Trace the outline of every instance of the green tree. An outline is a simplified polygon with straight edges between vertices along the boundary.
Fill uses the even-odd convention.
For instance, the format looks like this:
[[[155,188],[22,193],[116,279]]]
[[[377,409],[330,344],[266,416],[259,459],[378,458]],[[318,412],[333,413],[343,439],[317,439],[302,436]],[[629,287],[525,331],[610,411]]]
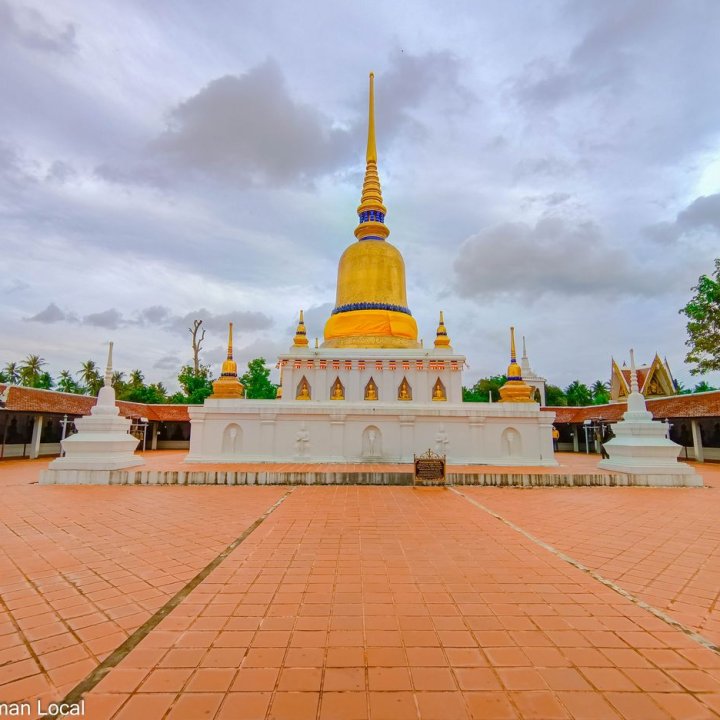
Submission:
[[[6,374],[4,370],[0,370],[0,383],[4,384],[8,383],[8,379]]]
[[[695,293],[688,303],[679,312],[688,318],[687,328],[688,338],[685,343],[690,349],[686,356],[686,362],[694,365],[690,372],[694,375],[716,370],[720,370],[720,257],[715,262],[715,271],[711,276],[703,275],[699,278],[697,285],[692,288]]]
[[[500,398],[499,390],[507,381],[507,377],[503,375],[479,379],[471,388],[463,387],[462,389],[464,402],[489,402],[489,396],[491,391],[493,401],[498,401]]]
[[[249,399],[274,399],[277,394],[277,386],[270,381],[270,368],[267,367],[265,359],[261,357],[252,360],[248,362],[248,370],[239,378],[245,389],[245,397]]]
[[[207,397],[213,392],[210,370],[207,366],[200,365],[197,375],[192,365],[184,365],[178,376],[178,380],[184,392],[180,392],[176,393],[170,398],[170,402],[181,404],[202,404]]]
[[[578,380],[574,380],[564,391],[567,399],[567,404],[570,406],[585,406],[593,404],[593,397],[589,388]]]
[[[40,378],[43,373],[42,367],[46,365],[46,361],[37,355],[28,355],[21,365],[19,371],[22,384],[29,387],[39,387]]]
[[[5,367],[4,371],[6,378],[6,382],[16,385],[20,383],[20,370],[16,362],[8,362]]]
[[[610,400],[609,387],[609,383],[598,380],[591,386],[592,404],[597,405],[607,404]]]
[[[694,387],[692,391],[694,393],[707,392],[716,390],[716,388],[710,385],[707,381],[703,380]]]
[[[550,384],[546,384],[545,391],[547,406],[557,407],[562,406],[568,406],[568,401],[564,392],[560,387]]]
[[[74,379],[71,372],[68,370],[62,370],[59,375],[57,386],[60,391],[68,393],[82,394],[84,390]]]
[[[97,365],[93,360],[89,360],[81,364],[81,369],[78,374],[91,395],[98,395],[99,391],[103,384],[103,379],[99,372]]]
[[[55,383],[50,373],[46,372],[42,372],[38,377],[33,387],[44,389],[52,389]]]

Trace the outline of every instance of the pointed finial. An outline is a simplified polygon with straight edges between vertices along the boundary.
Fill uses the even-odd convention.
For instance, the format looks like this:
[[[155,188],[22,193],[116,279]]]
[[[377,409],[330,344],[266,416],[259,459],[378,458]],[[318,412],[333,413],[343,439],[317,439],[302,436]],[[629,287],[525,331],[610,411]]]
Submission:
[[[514,328],[512,325],[510,328],[511,341],[510,352],[511,358],[511,362],[516,362],[516,354],[515,339]]]
[[[233,360],[232,338],[232,334],[233,324],[231,321],[229,324],[228,346],[227,355],[227,360]]]
[[[527,358],[526,343],[526,341],[525,336],[522,336],[523,357],[523,358]]]
[[[113,342],[111,341],[109,342],[108,355],[106,369],[104,377],[104,386],[112,386],[112,360]]]
[[[306,347],[308,344],[307,334],[304,322],[304,314],[301,308],[299,316],[299,320],[294,338],[293,346],[302,347]]]
[[[315,349],[318,349],[319,347],[319,339],[317,336],[315,339]]]
[[[358,240],[385,240],[389,234],[389,230],[385,224],[386,209],[383,203],[382,192],[377,167],[377,155],[375,131],[374,94],[374,73],[370,73],[369,90],[368,136],[366,155],[366,169],[361,198],[361,202],[357,210],[359,220],[359,224],[355,230],[355,234]]]
[[[370,71],[369,78],[369,110],[368,133],[366,156],[366,162],[377,162],[377,155],[375,133],[374,93],[374,73]]]
[[[634,350],[630,349],[631,376],[631,392],[635,393],[639,393],[639,388],[637,375],[634,356]]]

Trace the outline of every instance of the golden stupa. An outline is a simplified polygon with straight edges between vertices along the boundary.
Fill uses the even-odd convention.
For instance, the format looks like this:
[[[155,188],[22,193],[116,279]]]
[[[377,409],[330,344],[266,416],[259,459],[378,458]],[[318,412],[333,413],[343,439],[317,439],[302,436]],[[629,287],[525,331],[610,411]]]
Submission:
[[[237,363],[233,360],[232,337],[232,323],[229,323],[229,330],[227,359],[223,362],[220,377],[213,384],[213,394],[209,397],[214,398],[242,398],[244,394],[244,387],[240,382],[237,375]]]
[[[449,348],[451,344],[447,332],[444,322],[444,316],[443,311],[440,311],[439,324],[436,333],[436,338],[434,342],[435,347],[442,348]]]
[[[296,329],[296,333],[293,340],[293,347],[308,347],[308,342],[306,328],[304,322],[304,317],[303,310],[300,310],[299,321]]]
[[[511,357],[507,371],[507,381],[499,390],[501,398],[500,402],[535,402],[532,398],[534,390],[531,386],[524,382],[522,378],[521,366],[516,362],[516,351],[515,344],[514,327],[510,327],[511,343],[510,353]]]
[[[370,73],[368,136],[366,158],[366,170],[361,199],[358,209],[359,223],[355,231],[357,241],[345,250],[339,262],[335,308],[325,325],[323,348],[419,348],[417,326],[407,305],[404,261],[399,251],[386,240],[389,230],[385,223],[385,209],[377,168],[374,113],[374,74]]]

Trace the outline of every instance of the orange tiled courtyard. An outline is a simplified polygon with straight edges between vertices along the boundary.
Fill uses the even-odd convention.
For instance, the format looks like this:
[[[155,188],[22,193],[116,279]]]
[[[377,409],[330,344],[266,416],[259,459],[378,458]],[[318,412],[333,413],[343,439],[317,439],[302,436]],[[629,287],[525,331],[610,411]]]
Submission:
[[[600,488],[491,488],[176,486],[67,487],[36,484],[46,460],[0,462],[0,701],[85,699],[85,717],[152,720],[163,718],[453,719],[556,718],[599,719],[718,718],[720,707],[720,467],[700,466],[706,489]],[[597,458],[560,455],[567,471],[589,469]],[[147,460],[165,465],[178,460],[176,453],[155,453]]]

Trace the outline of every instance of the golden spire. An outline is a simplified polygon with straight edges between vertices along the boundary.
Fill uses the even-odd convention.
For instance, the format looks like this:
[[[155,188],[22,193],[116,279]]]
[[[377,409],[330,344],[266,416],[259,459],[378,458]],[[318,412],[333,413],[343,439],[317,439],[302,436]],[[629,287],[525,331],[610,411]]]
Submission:
[[[304,320],[303,310],[300,310],[299,320],[294,338],[294,346],[299,347],[304,347],[308,346],[308,342]]]
[[[521,367],[517,364],[515,342],[514,327],[510,326],[510,363],[507,370],[507,376],[508,380],[500,389],[501,402],[532,402],[533,388],[523,381]]]
[[[435,347],[450,347],[450,340],[447,334],[446,328],[445,328],[443,311],[440,311],[439,324],[436,333],[436,338],[434,343]]]
[[[357,210],[360,222],[354,233],[359,240],[385,240],[389,234],[389,230],[384,223],[386,211],[383,201],[381,187],[377,167],[377,154],[375,132],[374,103],[374,73],[370,73],[369,83],[369,109],[368,134],[366,156],[366,171],[362,191],[361,202]]]
[[[242,398],[244,389],[237,376],[237,365],[233,358],[232,335],[232,321],[229,326],[227,358],[222,365],[221,374],[218,380],[213,383],[213,394],[209,397],[214,398]]]

